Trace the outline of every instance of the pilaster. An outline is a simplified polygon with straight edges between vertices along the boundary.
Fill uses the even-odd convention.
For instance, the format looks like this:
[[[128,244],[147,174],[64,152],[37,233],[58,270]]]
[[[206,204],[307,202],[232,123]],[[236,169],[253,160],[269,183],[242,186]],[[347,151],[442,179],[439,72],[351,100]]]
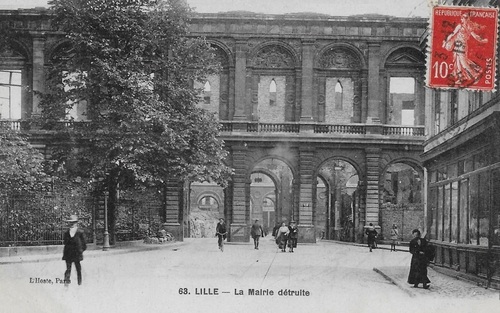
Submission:
[[[246,161],[247,147],[243,145],[234,147],[232,152],[234,173],[232,182],[233,194],[232,217],[228,224],[230,225],[229,237],[228,241],[241,242],[247,242],[249,239],[249,231],[248,227],[249,217],[249,203],[250,183],[248,180],[246,168]]]
[[[169,180],[166,182],[164,203],[165,207],[165,218],[163,226],[166,231],[171,233],[178,241],[183,241],[183,231],[182,227],[183,223],[183,184],[177,180]]]
[[[367,182],[366,187],[366,199],[365,222],[367,224],[372,223],[377,226],[379,222],[379,188],[380,166],[379,166],[381,155],[381,149],[377,148],[366,148],[366,178]]]
[[[38,92],[45,92],[45,72],[44,74],[45,58],[44,48],[45,42],[45,37],[36,34],[33,38],[33,91]],[[41,111],[39,107],[40,100],[36,93],[33,93],[33,101],[32,108],[30,108],[31,113],[35,115],[40,115]]]
[[[299,184],[300,188],[299,195],[299,211],[298,217],[299,237],[299,242],[315,242],[315,232],[313,222],[313,174],[314,170],[313,165],[314,150],[309,147],[301,147],[299,150]]]
[[[302,86],[301,91],[301,111],[300,120],[307,122],[313,121],[313,105],[312,101],[313,97],[313,84],[314,62],[314,40],[306,40],[302,42],[302,63],[301,80]]]
[[[247,85],[246,81],[247,69],[246,71],[247,55],[247,44],[246,40],[238,40],[235,45],[235,67],[234,74],[235,78],[234,80],[235,100],[235,105],[234,120],[245,120],[246,118],[245,112],[246,96]]]
[[[368,103],[367,118],[366,123],[370,124],[375,123],[380,123],[381,94],[380,93],[380,65],[381,59],[380,50],[381,44],[378,42],[373,42],[368,44]]]

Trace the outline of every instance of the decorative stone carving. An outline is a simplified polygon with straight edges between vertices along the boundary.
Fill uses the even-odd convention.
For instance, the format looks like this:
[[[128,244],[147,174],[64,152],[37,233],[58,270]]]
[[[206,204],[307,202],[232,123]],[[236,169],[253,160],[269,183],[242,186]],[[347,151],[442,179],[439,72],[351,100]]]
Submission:
[[[17,51],[13,49],[9,46],[5,46],[0,49],[0,57],[5,58],[23,58],[22,54]]]
[[[402,48],[393,52],[388,58],[386,62],[386,66],[425,66],[425,57],[421,52],[416,49],[410,48]]]
[[[259,103],[258,102],[258,91],[256,90],[252,90],[251,102],[255,104]]]
[[[354,95],[353,98],[353,104],[355,105],[359,105],[360,103],[360,97],[358,95]]]
[[[220,99],[219,98],[220,103],[224,103],[223,104],[227,103],[228,99],[228,95],[227,92],[221,92],[219,97]]]
[[[294,66],[293,59],[287,50],[279,46],[274,45],[272,46],[267,46],[261,49],[253,59],[253,66],[261,68],[293,68]]]
[[[343,49],[333,48],[324,53],[319,60],[319,67],[327,69],[352,69],[359,68],[361,63],[358,58],[352,55],[349,51]]]
[[[324,105],[325,103],[325,99],[326,99],[324,94],[319,94],[318,97],[318,104],[320,105]]]

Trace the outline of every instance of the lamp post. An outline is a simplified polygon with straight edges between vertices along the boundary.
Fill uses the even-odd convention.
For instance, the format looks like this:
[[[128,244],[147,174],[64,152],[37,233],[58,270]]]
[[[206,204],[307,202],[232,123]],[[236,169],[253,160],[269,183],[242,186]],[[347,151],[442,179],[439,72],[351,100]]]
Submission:
[[[104,191],[104,227],[103,246],[103,251],[105,251],[109,250],[110,246],[109,242],[108,223],[108,207],[107,205],[109,192],[108,191]]]

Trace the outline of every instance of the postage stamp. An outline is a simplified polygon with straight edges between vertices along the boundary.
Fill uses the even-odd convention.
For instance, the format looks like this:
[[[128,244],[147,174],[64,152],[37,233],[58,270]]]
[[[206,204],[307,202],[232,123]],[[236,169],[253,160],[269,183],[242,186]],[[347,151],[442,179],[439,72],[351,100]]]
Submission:
[[[437,6],[432,9],[431,24],[431,34],[427,67],[427,86],[431,88],[454,89],[463,89],[483,91],[493,91],[495,87],[496,56],[498,25],[498,8],[475,7]]]

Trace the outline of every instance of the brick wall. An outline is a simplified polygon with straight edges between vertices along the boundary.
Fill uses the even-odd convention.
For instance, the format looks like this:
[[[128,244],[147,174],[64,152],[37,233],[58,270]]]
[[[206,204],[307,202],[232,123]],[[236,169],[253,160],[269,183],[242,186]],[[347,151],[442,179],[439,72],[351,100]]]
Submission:
[[[211,89],[210,103],[208,104],[204,103],[203,94],[203,90],[205,83],[197,82],[193,83],[195,88],[201,89],[200,97],[200,101],[198,103],[198,107],[205,109],[210,112],[215,113],[216,117],[220,116],[219,115],[220,87],[220,75],[211,75],[207,77],[207,81],[209,82]]]
[[[326,79],[325,102],[325,123],[338,124],[351,123],[353,118],[353,109],[354,87],[352,80],[349,78],[340,78],[330,77]],[[335,88],[339,81],[342,86],[342,104],[338,103],[339,99],[336,99]]]
[[[422,204],[405,204],[401,205],[386,203],[380,206],[380,215],[381,237],[378,237],[382,240],[390,240],[390,233],[393,223],[398,226],[400,241],[410,241],[412,238],[411,230],[417,228],[423,231],[424,221],[424,209]]]
[[[285,106],[286,76],[261,76],[258,89],[258,117],[260,122],[269,123],[281,123],[285,121]],[[276,84],[276,102],[272,107],[270,104],[269,90],[270,84],[273,79],[275,80]]]

